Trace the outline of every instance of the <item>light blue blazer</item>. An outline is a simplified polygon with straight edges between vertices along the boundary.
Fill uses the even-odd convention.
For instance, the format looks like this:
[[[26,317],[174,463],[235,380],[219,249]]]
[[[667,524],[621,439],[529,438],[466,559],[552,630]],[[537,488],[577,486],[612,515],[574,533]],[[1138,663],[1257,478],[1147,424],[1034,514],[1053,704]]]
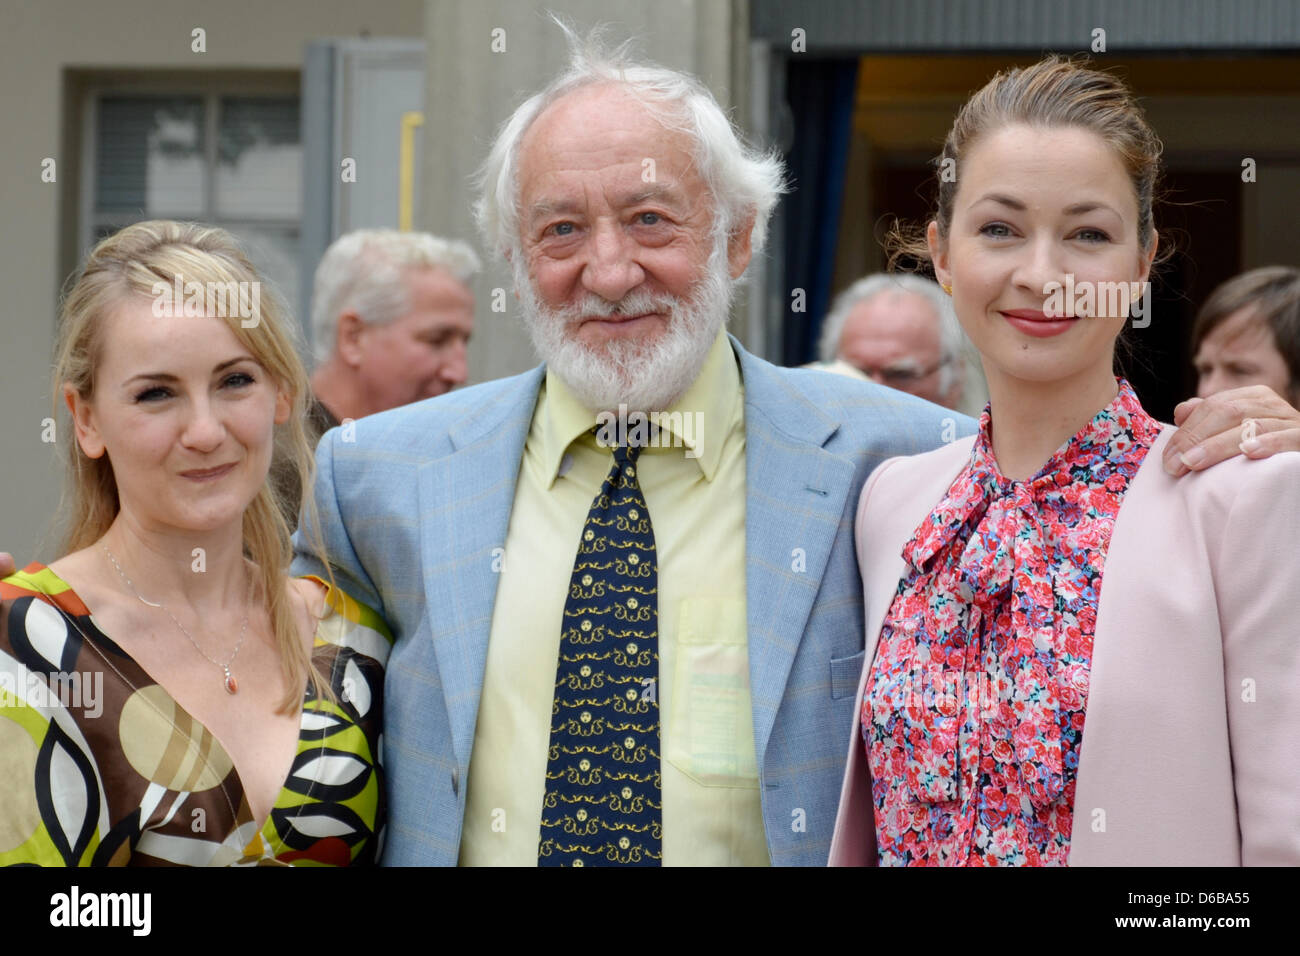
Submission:
[[[365,418],[327,433],[319,443],[314,491],[324,546],[342,588],[383,615],[396,637],[386,676],[383,760],[389,796],[389,819],[382,861],[387,865],[454,865],[458,857],[467,779],[498,580],[497,557],[504,546],[523,449],[544,374],[541,366],[519,376],[493,381]],[[747,616],[754,731],[767,845],[775,865],[826,865],[832,836],[864,643],[862,590],[852,528],[859,494],[873,468],[886,458],[923,452],[975,430],[972,420],[899,392],[822,371],[778,368],[746,352],[733,337],[745,392]],[[324,573],[303,530],[295,538],[294,574]]]

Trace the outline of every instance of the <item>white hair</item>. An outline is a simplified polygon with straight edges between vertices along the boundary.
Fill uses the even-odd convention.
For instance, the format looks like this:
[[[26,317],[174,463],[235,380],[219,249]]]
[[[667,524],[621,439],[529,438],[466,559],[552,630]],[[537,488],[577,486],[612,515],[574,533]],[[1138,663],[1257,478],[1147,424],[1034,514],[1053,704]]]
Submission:
[[[930,305],[936,315],[940,342],[940,392],[947,392],[959,373],[965,339],[949,297],[936,282],[924,277],[907,273],[877,273],[859,279],[838,295],[823,323],[819,344],[820,359],[827,363],[837,358],[845,326],[850,315],[859,305],[885,293],[904,293],[916,295]]]
[[[334,351],[338,316],[345,311],[355,311],[365,322],[379,324],[390,323],[410,310],[411,303],[403,272],[412,268],[444,268],[458,281],[466,283],[482,266],[474,250],[466,242],[437,237],[424,232],[405,232],[388,229],[361,229],[344,234],[333,242],[325,252],[315,272],[312,307],[313,345],[317,362],[324,362]]]
[[[590,85],[618,85],[636,97],[666,129],[685,133],[693,140],[693,162],[714,201],[714,236],[727,236],[741,228],[752,215],[751,246],[756,257],[765,245],[769,218],[780,194],[786,190],[783,164],[775,148],[764,153],[746,145],[708,89],[691,74],[631,60],[628,41],[609,53],[603,49],[599,28],[583,38],[557,18],[553,18],[568,40],[571,57],[568,68],[541,91],[524,101],[500,128],[489,153],[476,178],[481,194],[474,211],[488,248],[500,255],[516,252],[520,246],[518,158],[520,142],[531,125],[546,108],[568,94]]]

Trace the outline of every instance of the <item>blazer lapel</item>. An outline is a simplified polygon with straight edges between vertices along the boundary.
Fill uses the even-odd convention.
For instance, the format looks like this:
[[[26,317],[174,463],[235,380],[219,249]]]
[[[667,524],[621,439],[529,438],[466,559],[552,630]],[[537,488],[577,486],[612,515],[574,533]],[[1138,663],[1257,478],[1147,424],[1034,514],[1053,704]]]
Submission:
[[[501,562],[522,454],[545,368],[539,367],[520,377],[518,385],[495,403],[475,410],[448,429],[454,452],[420,467],[419,488],[422,572],[425,590],[425,615],[430,630],[455,752],[460,766],[467,766],[471,751]]]
[[[744,351],[733,338],[740,361],[745,394],[747,615],[749,660],[756,751],[760,774],[775,717],[783,698],[792,662],[801,642],[830,552],[840,528],[846,499],[853,486],[854,463],[823,448],[840,425],[821,411],[772,367]]]

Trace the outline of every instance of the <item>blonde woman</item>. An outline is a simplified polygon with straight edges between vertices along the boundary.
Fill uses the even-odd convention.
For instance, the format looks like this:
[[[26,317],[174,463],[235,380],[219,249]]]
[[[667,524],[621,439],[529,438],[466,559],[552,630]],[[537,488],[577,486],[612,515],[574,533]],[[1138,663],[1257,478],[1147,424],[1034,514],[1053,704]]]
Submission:
[[[217,228],[154,220],[130,226],[98,243],[63,303],[53,383],[70,416],[63,432],[68,474],[66,554],[48,565],[34,564],[0,582],[0,761],[0,865],[214,865],[238,863],[350,864],[376,861],[385,816],[378,761],[383,670],[390,642],[382,621],[323,581],[289,579],[290,535],[268,474],[273,458],[284,456],[308,487],[313,463],[303,428],[309,391],[288,315],[229,234]]]
[[[1130,385],[1113,373],[1115,348],[1133,300],[1142,295],[1159,245],[1151,210],[1162,146],[1126,88],[1112,76],[1055,57],[998,75],[962,108],[944,146],[939,204],[923,238],[902,236],[898,247],[930,259],[983,363],[991,397],[976,435],[925,455],[887,460],[873,473],[860,498],[855,535],[865,588],[866,656],[831,858],[832,865],[1221,865],[1300,864],[1300,648],[1295,623],[1299,611],[1300,455],[1291,452],[1256,461],[1240,458],[1176,480],[1160,464],[1173,430],[1147,415]],[[1059,300],[1064,287],[1079,293],[1068,305]]]

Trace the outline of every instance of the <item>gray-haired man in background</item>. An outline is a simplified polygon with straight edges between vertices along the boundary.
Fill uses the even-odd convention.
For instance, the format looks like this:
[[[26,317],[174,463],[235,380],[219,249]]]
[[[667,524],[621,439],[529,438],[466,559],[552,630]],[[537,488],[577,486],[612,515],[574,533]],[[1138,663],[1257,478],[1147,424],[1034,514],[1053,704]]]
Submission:
[[[822,363],[814,367],[851,374],[855,370],[873,381],[949,408],[970,412],[962,405],[967,376],[962,333],[947,296],[934,281],[915,275],[878,273],[857,280],[836,298],[823,324],[819,350]]]
[[[474,299],[467,282],[481,265],[469,244],[424,233],[365,229],[344,234],[327,249],[315,273],[312,312],[313,340],[317,364],[310,383],[317,400],[311,414],[319,432],[348,418],[354,419],[444,393],[464,383],[467,377],[467,346],[474,327]]]
[[[467,282],[482,266],[469,244],[424,233],[362,228],[335,239],[324,254],[315,272],[311,316],[316,365],[310,381],[314,398],[307,412],[308,438],[313,447],[323,433],[342,423],[450,391],[467,380],[467,347],[474,325],[474,299]],[[291,528],[296,526],[302,494],[297,475],[283,458],[272,465],[271,479],[282,494],[285,520]]]

